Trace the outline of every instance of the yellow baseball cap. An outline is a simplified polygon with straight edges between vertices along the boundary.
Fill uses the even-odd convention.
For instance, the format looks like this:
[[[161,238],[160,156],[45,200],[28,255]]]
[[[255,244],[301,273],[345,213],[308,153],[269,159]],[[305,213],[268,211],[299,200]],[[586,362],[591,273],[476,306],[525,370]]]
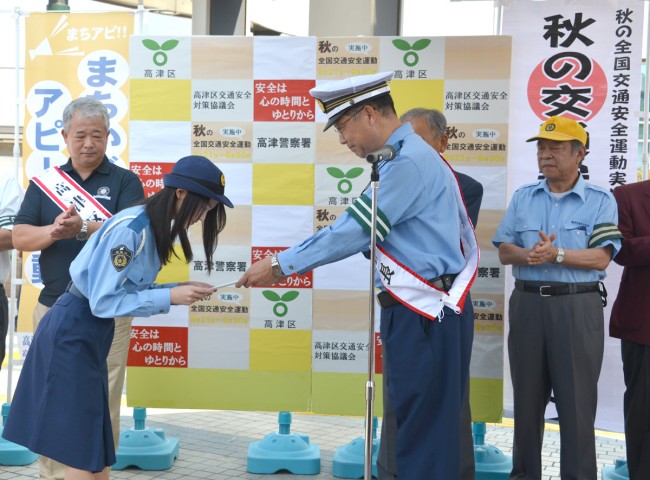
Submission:
[[[586,146],[588,136],[586,130],[579,123],[574,120],[559,116],[553,116],[546,120],[540,127],[539,134],[525,141],[529,142],[541,139],[547,139],[557,141],[568,141],[577,140]]]

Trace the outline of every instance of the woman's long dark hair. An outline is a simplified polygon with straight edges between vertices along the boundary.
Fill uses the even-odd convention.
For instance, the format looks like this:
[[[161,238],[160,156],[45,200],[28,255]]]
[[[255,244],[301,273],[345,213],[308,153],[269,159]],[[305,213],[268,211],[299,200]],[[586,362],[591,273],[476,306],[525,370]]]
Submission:
[[[178,237],[186,260],[190,262],[193,257],[191,246],[185,226],[190,224],[192,219],[208,208],[209,199],[188,191],[177,214],[174,211],[177,199],[176,194],[176,188],[166,187],[159,192],[143,201],[154,232],[157,252],[162,265],[168,264],[172,259],[172,255],[179,259],[178,255],[174,250],[174,242]],[[212,272],[213,264],[213,255],[218,243],[218,236],[226,224],[226,214],[224,204],[218,203],[215,207],[207,212],[203,224],[203,243],[208,273]]]

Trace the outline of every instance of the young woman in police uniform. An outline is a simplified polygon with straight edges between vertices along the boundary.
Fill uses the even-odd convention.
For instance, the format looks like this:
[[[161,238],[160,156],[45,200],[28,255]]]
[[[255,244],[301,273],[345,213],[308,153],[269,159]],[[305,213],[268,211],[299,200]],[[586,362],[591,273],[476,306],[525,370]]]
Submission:
[[[154,283],[160,268],[172,260],[174,243],[179,242],[187,263],[192,260],[192,252],[187,231],[192,224],[202,221],[205,257],[210,271],[219,235],[226,223],[225,206],[234,206],[224,194],[225,179],[220,169],[204,157],[191,156],[180,159],[163,179],[164,189],[137,206],[125,209],[108,220],[89,240],[70,267],[72,283],[41,321],[24,364],[3,434],[4,438],[66,465],[65,480],[107,480],[110,467],[116,461],[108,405],[106,357],[112,341],[115,317],[124,316],[144,317],[169,311],[171,305],[189,305],[213,293],[212,285],[201,282],[187,282],[158,285]]]

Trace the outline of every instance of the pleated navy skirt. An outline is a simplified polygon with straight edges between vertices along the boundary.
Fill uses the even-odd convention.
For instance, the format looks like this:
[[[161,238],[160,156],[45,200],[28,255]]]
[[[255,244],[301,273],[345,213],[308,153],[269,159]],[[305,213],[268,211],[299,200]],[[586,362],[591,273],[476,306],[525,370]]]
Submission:
[[[106,360],[114,332],[114,320],[93,316],[87,300],[66,292],[56,302],[43,318],[38,327],[23,366],[3,432],[4,438],[71,467],[97,473],[116,462],[108,403],[108,381]]]

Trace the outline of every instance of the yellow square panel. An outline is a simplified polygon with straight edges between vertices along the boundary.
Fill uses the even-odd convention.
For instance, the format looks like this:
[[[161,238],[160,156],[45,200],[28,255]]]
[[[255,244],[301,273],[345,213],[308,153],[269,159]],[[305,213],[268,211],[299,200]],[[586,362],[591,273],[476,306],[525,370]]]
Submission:
[[[311,370],[311,331],[305,330],[298,330],[290,331],[284,330],[278,331],[254,329],[250,331],[250,367],[251,371],[281,371],[294,372]]]
[[[398,116],[413,108],[422,108],[443,110],[444,84],[444,80],[394,80],[390,82],[391,94],[394,100],[396,111]]]
[[[163,284],[177,282],[184,282],[189,280],[189,266],[186,260],[181,247],[178,244],[174,246],[174,250],[178,257],[171,255],[171,262],[162,267],[156,279],[156,283]]]
[[[135,121],[190,121],[192,101],[191,92],[191,80],[162,80],[140,79],[130,79],[130,120]]]
[[[254,164],[253,169],[253,203],[257,205],[313,205],[314,199],[314,164]]]

